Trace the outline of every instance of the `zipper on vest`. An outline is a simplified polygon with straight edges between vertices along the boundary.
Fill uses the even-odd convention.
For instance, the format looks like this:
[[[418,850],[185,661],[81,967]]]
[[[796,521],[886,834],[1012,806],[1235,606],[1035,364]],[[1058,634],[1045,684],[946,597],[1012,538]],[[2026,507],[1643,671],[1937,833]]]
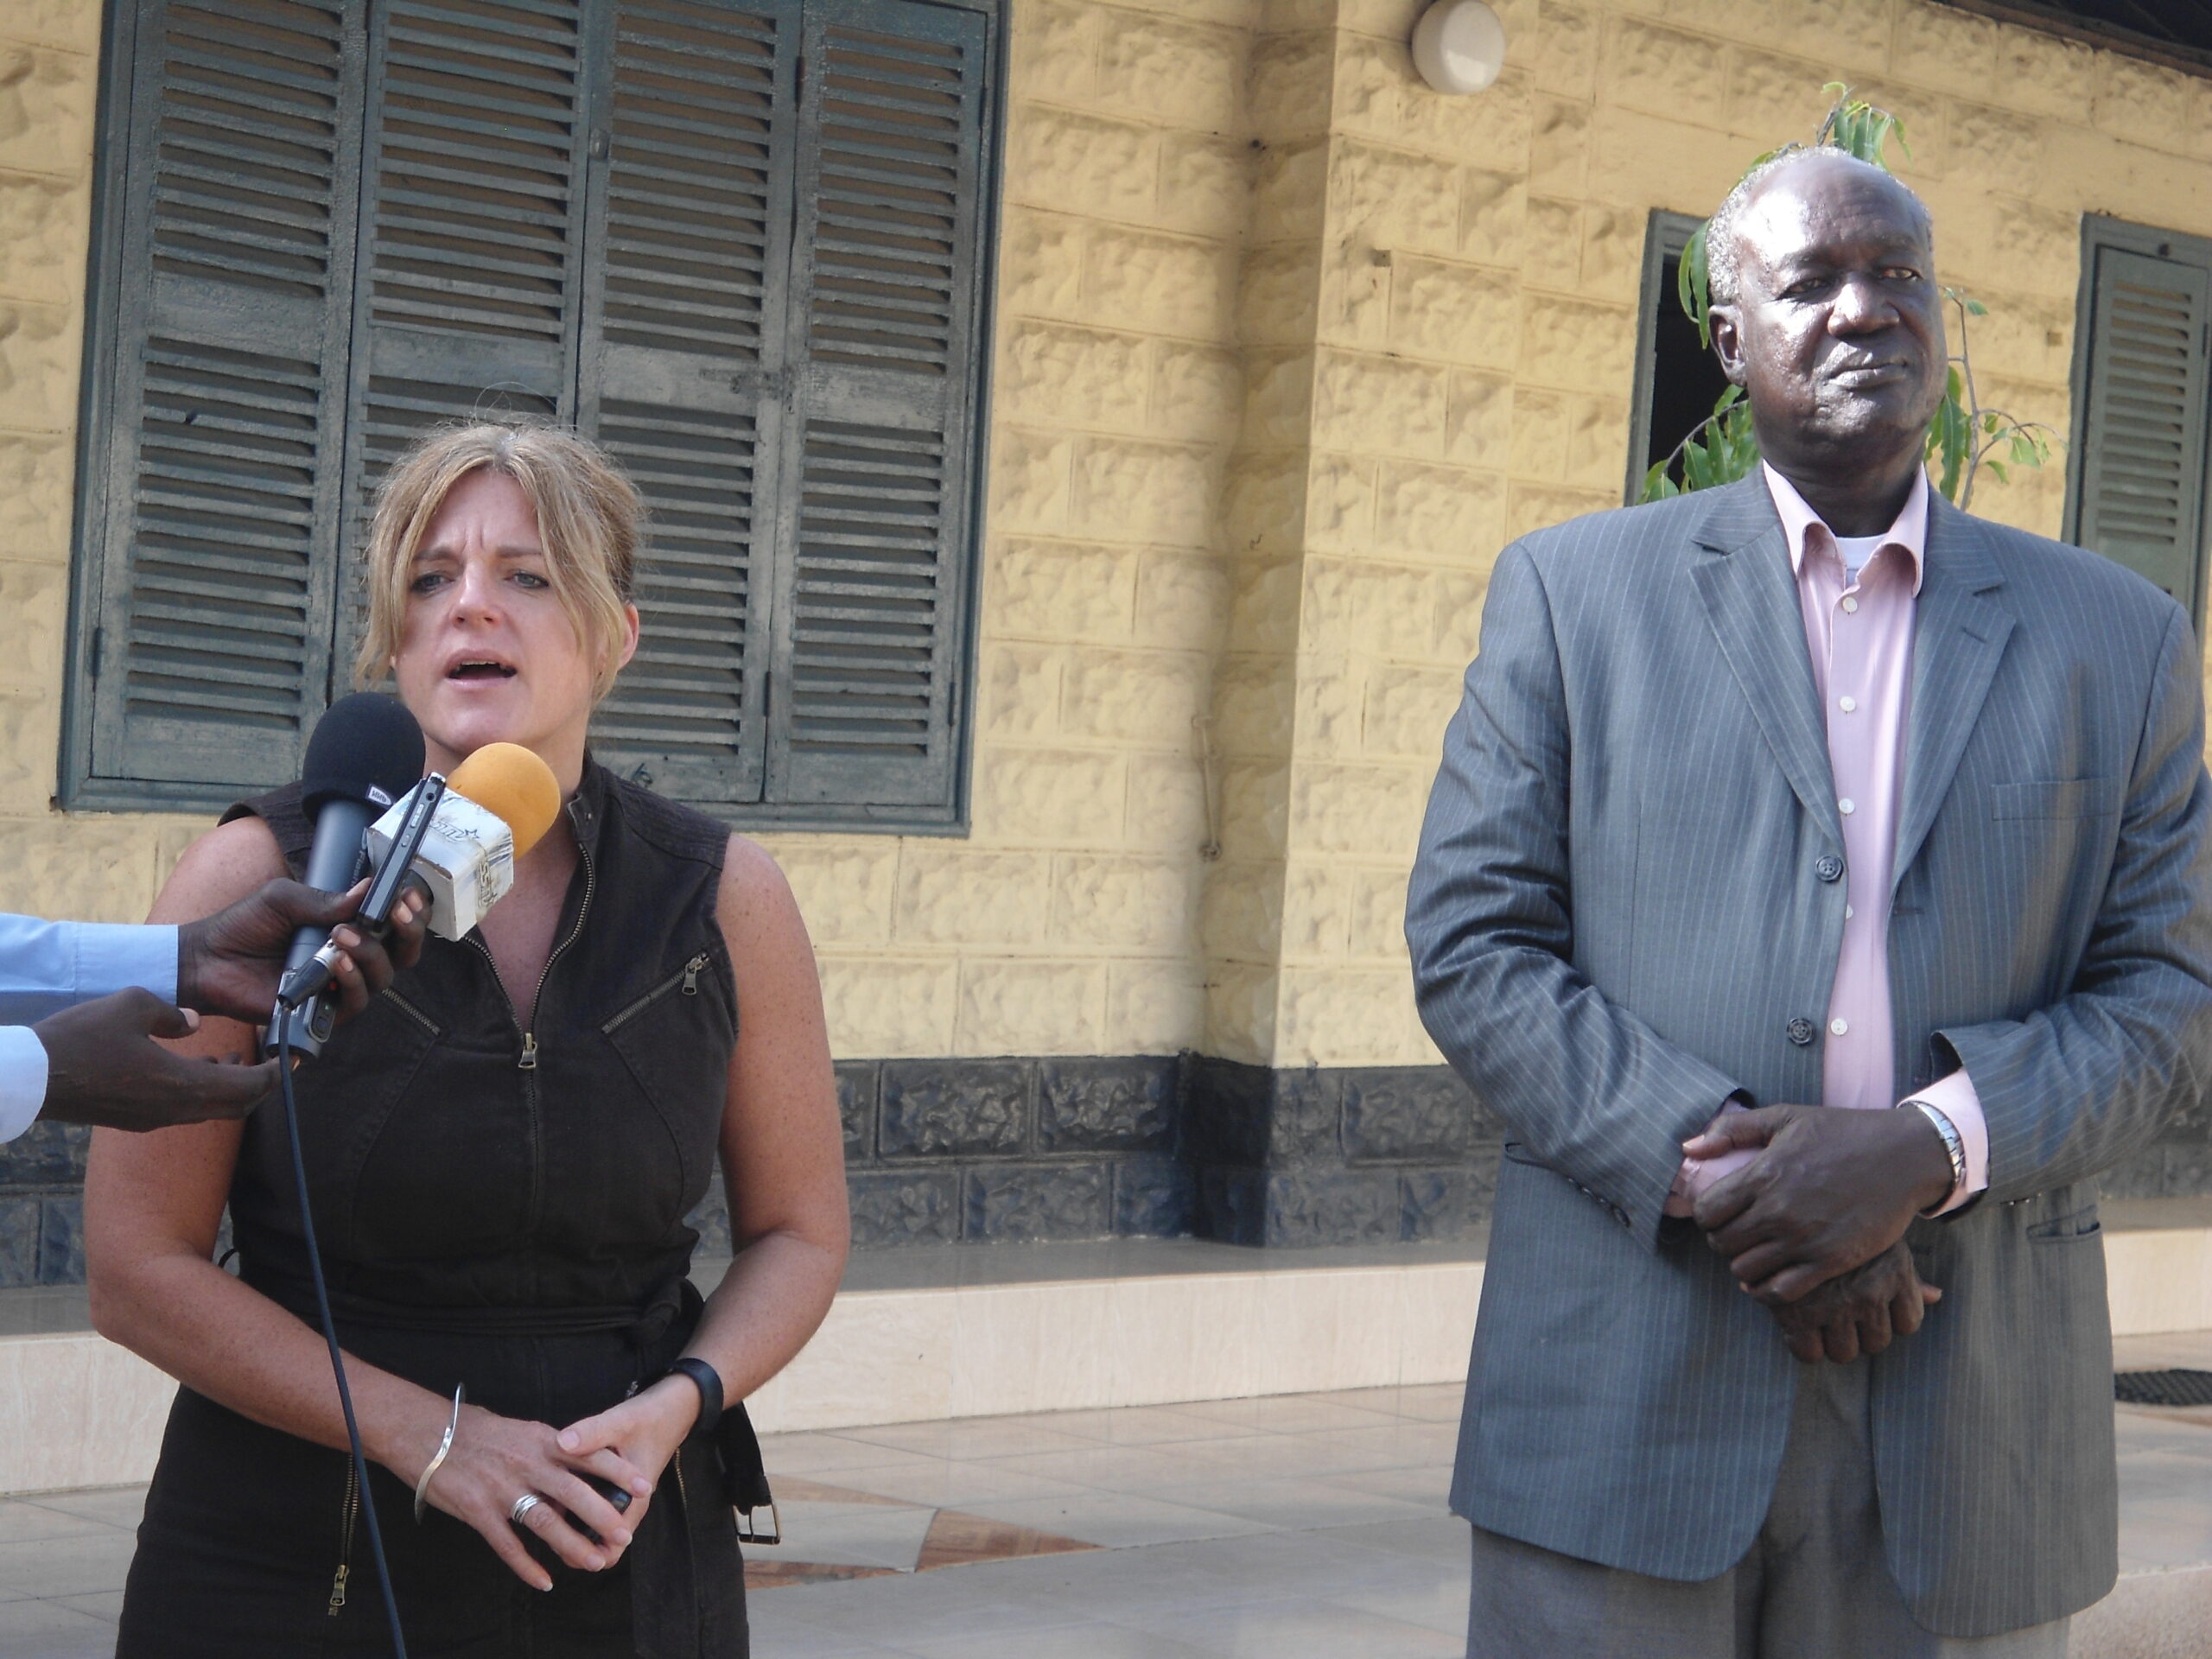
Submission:
[[[478,932],[466,936],[491,968],[522,1042],[517,1062],[517,1070],[531,1074],[537,1069],[537,1047],[534,1031],[537,1010],[553,966],[581,935],[595,889],[595,867],[583,836],[577,832],[575,840],[587,880],[574,925],[547,957],[533,991],[528,1027],[499,977],[496,962]],[[539,1103],[534,1077],[525,1080],[524,1089],[529,1123],[529,1147],[531,1186],[525,1233],[535,1236],[543,1207],[543,1139]],[[571,800],[567,808],[573,830],[576,804]]]
[[[434,1038],[441,1034],[441,1027],[424,1013],[397,991],[388,987],[381,995],[419,1024]]]
[[[709,964],[709,956],[702,952],[694,957],[676,974],[624,1008],[602,1026],[602,1032],[608,1034],[672,990],[679,989],[686,996],[696,996],[698,976]]]
[[[341,1543],[340,1562],[335,1573],[327,1605],[327,1617],[338,1617],[346,1605],[352,1542],[359,1502],[356,1470],[350,1458],[347,1461],[345,1497],[341,1509]]]
[[[586,876],[585,888],[575,925],[548,956],[533,991],[529,1026],[525,1027],[521,1015],[499,979],[496,961],[479,934],[472,932],[467,938],[492,968],[495,982],[500,984],[514,1024],[524,1042],[517,1063],[518,1070],[534,1071],[537,1065],[537,1047],[534,1033],[535,1013],[553,965],[580,936],[595,888],[595,866],[580,835],[577,846]]]

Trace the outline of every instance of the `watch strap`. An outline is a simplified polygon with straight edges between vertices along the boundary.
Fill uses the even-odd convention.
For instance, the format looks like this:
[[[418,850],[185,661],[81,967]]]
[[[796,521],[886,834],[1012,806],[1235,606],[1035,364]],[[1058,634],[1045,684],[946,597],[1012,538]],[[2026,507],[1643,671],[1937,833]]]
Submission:
[[[671,1363],[668,1375],[683,1375],[693,1381],[701,1396],[700,1410],[691,1433],[698,1437],[713,1434],[724,1410],[723,1385],[717,1371],[706,1361],[695,1356],[684,1356]]]

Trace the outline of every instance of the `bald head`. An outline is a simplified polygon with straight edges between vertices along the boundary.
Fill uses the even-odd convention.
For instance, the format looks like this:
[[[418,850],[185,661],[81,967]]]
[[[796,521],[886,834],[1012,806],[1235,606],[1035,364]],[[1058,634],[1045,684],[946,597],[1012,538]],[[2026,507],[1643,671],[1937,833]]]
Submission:
[[[1772,186],[1785,181],[1816,188],[1823,175],[1839,183],[1848,180],[1868,188],[1893,193],[1899,206],[1919,225],[1924,245],[1932,256],[1932,218],[1916,194],[1895,176],[1834,145],[1789,148],[1751,169],[1733,188],[1708,222],[1707,242],[1709,296],[1714,304],[1733,304],[1739,298],[1746,234],[1758,238],[1764,227],[1754,208]]]

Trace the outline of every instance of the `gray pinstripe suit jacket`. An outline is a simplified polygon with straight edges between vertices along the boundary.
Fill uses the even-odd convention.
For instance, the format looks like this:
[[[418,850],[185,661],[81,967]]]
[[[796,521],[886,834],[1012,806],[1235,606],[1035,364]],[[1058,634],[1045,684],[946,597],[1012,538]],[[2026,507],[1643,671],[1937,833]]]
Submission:
[[[1783,531],[1758,477],[1723,490],[1585,518],[1521,539],[1499,557],[1461,708],[1449,727],[1409,890],[1407,929],[1423,1020],[1451,1063],[1509,1128],[1452,1497],[1454,1510],[1485,1528],[1581,1558],[1678,1580],[1717,1575],[1751,1547],[1772,1494],[1790,1414],[1795,1366],[1767,1313],[1742,1294],[1688,1222],[1662,1222],[1680,1147],[1738,1088],[1763,1104],[1820,1098],[1821,1048],[1790,1038],[1793,1019],[1824,1027],[1847,884],[1820,880],[1815,863],[1844,845]],[[1873,1444],[1889,1562],[1916,1618],[1942,1634],[1986,1635],[2059,1618],[2100,1598],[2117,1573],[2108,1313],[2094,1180],[2203,1089],[2212,1056],[2212,810],[2196,640],[2182,609],[2148,583],[2099,556],[1961,514],[1934,501],[1917,620],[1889,951],[1900,1090],[1967,1065],[1989,1123],[1991,1187],[1976,1207],[1908,1235],[1924,1276],[1948,1294],[1919,1333],[1870,1362]]]

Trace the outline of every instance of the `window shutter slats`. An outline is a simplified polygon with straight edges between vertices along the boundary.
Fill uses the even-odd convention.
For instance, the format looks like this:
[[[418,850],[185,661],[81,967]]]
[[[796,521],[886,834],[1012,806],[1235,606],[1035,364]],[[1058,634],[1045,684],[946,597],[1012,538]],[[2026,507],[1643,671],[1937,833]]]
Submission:
[[[378,8],[370,47],[366,158],[371,171],[360,233],[345,515],[347,549],[334,691],[344,691],[367,616],[360,562],[377,487],[395,456],[428,429],[477,417],[571,416],[584,174],[587,159],[585,9],[579,0],[394,0]]]
[[[642,632],[638,653],[594,720],[594,745],[607,763],[682,799],[736,805],[761,799],[766,741],[760,710],[769,651],[769,613],[756,503],[777,477],[785,346],[783,302],[791,202],[799,6],[792,0],[723,5],[698,0],[625,0],[615,14],[605,179],[596,202],[584,326],[583,423],[637,482],[652,517],[636,585]]]
[[[989,39],[983,15],[894,0],[831,0],[809,7],[791,328],[805,355],[796,393],[798,421],[781,499],[778,645],[772,706],[770,798],[800,804],[950,808],[957,747],[953,705],[970,584],[969,520],[975,454],[969,432],[982,273],[981,226]]]
[[[2078,539],[2155,582],[2196,614],[2203,543],[2208,396],[2212,396],[2206,357],[2206,328],[2212,314],[2212,270],[2107,245],[2096,250],[2078,495]]]
[[[637,576],[640,649],[594,721],[599,754],[673,797],[787,823],[948,826],[958,821],[962,679],[971,595],[996,9],[988,0],[132,0],[111,54],[76,611],[65,798],[73,806],[217,805],[293,775],[307,729],[349,681],[368,610],[361,564],[374,495],[397,455],[430,429],[482,417],[575,421],[630,472],[651,513]]]
[[[134,39],[129,176],[145,181],[124,207],[111,389],[87,386],[105,423],[106,467],[88,502],[86,542],[105,647],[90,688],[92,778],[173,785],[171,799],[229,798],[291,776],[327,672],[353,243],[348,204],[357,188],[359,91],[346,77],[348,52],[358,56],[360,16],[356,0],[177,0],[142,9]]]

